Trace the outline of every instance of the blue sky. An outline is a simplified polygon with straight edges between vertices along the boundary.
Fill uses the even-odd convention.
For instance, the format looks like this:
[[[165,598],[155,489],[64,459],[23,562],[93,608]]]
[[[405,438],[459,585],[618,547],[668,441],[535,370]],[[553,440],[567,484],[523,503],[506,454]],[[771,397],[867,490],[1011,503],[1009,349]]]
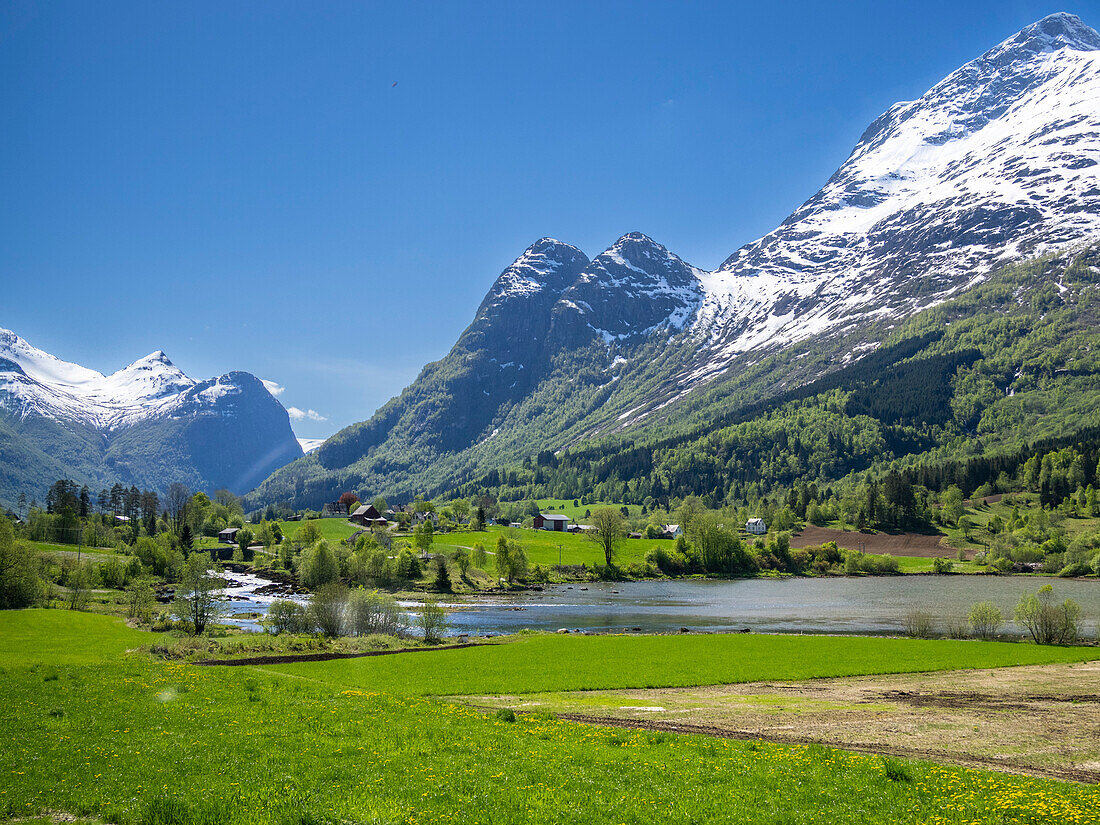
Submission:
[[[872,120],[895,101],[916,98],[943,76],[1037,18],[1062,9],[1100,26],[1100,2],[755,3],[283,2],[9,2],[0,9],[0,323],[54,354],[109,373],[158,348],[196,379],[241,368],[283,386],[282,403],[327,419],[295,421],[299,436],[323,436],[366,417],[451,347],[498,273],[537,238],[552,235],[596,255],[626,231],[642,230],[697,266],[713,268],[738,247],[767,232],[825,182]]]

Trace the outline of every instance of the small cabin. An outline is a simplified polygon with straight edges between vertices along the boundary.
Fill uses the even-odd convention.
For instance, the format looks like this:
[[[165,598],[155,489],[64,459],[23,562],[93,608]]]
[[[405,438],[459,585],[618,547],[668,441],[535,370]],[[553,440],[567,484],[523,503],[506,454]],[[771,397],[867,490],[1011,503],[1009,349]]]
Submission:
[[[534,517],[533,525],[534,529],[561,532],[567,532],[571,520],[568,516],[561,514],[541,514]]]
[[[766,524],[762,518],[751,518],[746,523],[746,532],[753,535],[764,535],[767,531]]]
[[[236,544],[236,536],[240,528],[234,527],[230,527],[220,531],[218,534],[218,540],[223,543],[228,544]]]

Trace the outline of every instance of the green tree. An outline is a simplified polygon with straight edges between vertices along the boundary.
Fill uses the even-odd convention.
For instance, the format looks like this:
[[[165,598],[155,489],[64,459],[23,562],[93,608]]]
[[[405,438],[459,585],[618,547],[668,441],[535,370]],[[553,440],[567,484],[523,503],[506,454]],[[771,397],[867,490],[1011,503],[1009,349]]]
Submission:
[[[335,637],[343,635],[349,596],[347,588],[339,582],[331,581],[318,587],[311,598],[308,613],[313,624],[326,636]]]
[[[417,548],[423,552],[430,552],[434,539],[434,527],[431,518],[425,518],[422,522],[415,527],[414,534],[414,541]]]
[[[487,555],[484,546],[480,543],[475,543],[471,556],[471,563],[474,568],[484,570],[486,569],[487,559]]]
[[[334,582],[339,578],[339,566],[333,550],[327,541],[321,540],[305,551],[302,555],[299,573],[302,584],[312,590]]]
[[[129,618],[148,623],[151,619],[155,598],[154,592],[148,582],[135,582],[128,587],[127,614]]]
[[[999,608],[991,602],[985,601],[973,604],[968,616],[968,622],[972,634],[984,640],[992,640],[1004,623],[1004,618]]]
[[[1053,588],[1050,584],[1042,586],[1036,594],[1027,594],[1022,597],[1015,610],[1015,621],[1026,628],[1034,641],[1038,644],[1067,644],[1076,641],[1081,610],[1080,605],[1068,598],[1059,605],[1054,600]]]
[[[599,545],[604,552],[605,564],[608,568],[613,568],[615,556],[618,548],[626,533],[624,520],[621,512],[613,508],[605,507],[597,510],[591,515],[590,524],[593,529],[584,533],[585,538]]]
[[[186,521],[181,527],[179,540],[181,550],[185,556],[189,555],[192,551],[194,542],[190,524]]]
[[[461,577],[465,579],[470,568],[471,564],[471,557],[469,551],[462,547],[458,547],[451,556],[459,570]]]
[[[307,547],[319,541],[322,537],[322,532],[316,520],[302,522],[295,537],[296,542],[301,546]]]
[[[0,515],[0,609],[22,608],[31,606],[42,596],[43,584],[38,571],[38,560],[33,545],[21,540],[16,539],[13,526],[4,516]]]
[[[172,607],[173,613],[180,620],[188,623],[195,634],[201,634],[225,612],[225,603],[219,597],[224,582],[212,567],[209,557],[204,553],[194,553],[186,560]]]
[[[964,512],[963,497],[960,489],[956,486],[952,485],[943,493],[943,514],[946,521],[951,524],[957,524]]]
[[[452,589],[452,584],[445,557],[440,556],[435,559],[435,568],[434,586],[437,591],[443,593],[449,593]]]
[[[417,625],[421,630],[425,642],[439,642],[447,627],[447,613],[435,600],[426,599],[420,613],[417,617]]]

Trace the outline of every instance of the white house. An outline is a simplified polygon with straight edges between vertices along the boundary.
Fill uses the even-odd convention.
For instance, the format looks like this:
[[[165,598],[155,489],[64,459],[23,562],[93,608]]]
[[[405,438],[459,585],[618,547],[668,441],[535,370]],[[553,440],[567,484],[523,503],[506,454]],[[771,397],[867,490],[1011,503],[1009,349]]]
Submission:
[[[663,534],[668,537],[675,539],[684,534],[682,527],[678,524],[666,524],[663,528]]]
[[[751,518],[746,523],[746,530],[749,534],[758,535],[764,535],[767,531],[765,523],[762,518]]]

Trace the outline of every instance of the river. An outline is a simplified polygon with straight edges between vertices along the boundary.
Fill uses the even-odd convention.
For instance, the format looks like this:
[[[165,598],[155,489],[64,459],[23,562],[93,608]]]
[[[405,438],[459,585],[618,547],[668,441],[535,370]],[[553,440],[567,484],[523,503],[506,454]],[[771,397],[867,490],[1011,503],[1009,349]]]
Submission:
[[[721,632],[748,629],[761,632],[875,634],[900,632],[905,616],[914,611],[928,612],[936,620],[938,632],[945,632],[948,621],[964,622],[971,606],[978,601],[993,601],[1009,620],[1020,597],[1050,582],[1059,601],[1071,597],[1083,607],[1083,632],[1094,637],[1100,612],[1100,581],[1028,577],[959,575],[849,578],[748,579],[729,581],[674,580],[556,585],[543,589],[449,604],[449,634],[491,635],[512,633],[522,629],[608,631],[638,628],[646,632],[677,632],[681,630]],[[265,612],[272,598],[250,595],[264,580],[245,574],[232,574],[241,585],[229,591],[230,613]],[[237,622],[250,629],[260,629],[255,619],[241,619]],[[415,616],[417,602],[402,603]],[[1010,621],[1005,631],[1020,632]]]

